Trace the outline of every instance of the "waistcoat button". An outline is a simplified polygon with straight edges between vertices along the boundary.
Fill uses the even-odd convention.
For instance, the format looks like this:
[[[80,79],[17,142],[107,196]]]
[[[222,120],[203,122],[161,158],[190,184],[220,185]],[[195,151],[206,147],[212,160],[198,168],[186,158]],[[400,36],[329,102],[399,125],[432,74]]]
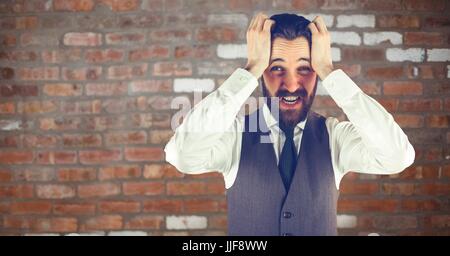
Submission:
[[[283,212],[283,217],[286,218],[291,218],[292,217],[292,213],[290,212]]]

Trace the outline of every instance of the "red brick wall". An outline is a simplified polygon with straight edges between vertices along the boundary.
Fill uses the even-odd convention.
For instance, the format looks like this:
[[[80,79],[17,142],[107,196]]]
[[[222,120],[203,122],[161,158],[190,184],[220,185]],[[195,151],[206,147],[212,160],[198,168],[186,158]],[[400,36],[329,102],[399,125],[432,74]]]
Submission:
[[[344,69],[364,91],[376,99],[391,112],[408,135],[417,152],[415,164],[399,175],[383,176],[349,174],[343,181],[339,206],[340,233],[365,235],[373,232],[390,235],[450,234],[449,196],[450,192],[450,98],[450,46],[450,3],[445,0],[304,0],[260,0],[256,1],[228,0],[203,1],[197,0],[37,0],[31,1],[4,0],[0,4],[0,234],[63,234],[74,233],[156,235],[181,234],[211,235],[226,233],[226,206],[224,185],[220,175],[185,176],[164,162],[163,147],[172,133],[169,120],[177,110],[170,107],[171,100],[179,95],[192,100],[192,88],[203,82],[205,91],[209,93],[211,82],[217,88],[236,68],[245,65],[245,34],[248,23],[254,13],[261,10],[269,14],[287,12],[324,15],[332,33],[333,56],[336,66]],[[327,94],[316,97],[315,109],[325,114],[345,118]]]

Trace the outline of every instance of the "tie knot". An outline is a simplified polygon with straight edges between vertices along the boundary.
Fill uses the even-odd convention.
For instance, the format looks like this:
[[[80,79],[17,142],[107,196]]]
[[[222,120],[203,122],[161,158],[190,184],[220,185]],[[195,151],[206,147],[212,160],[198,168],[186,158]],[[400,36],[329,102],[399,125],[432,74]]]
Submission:
[[[286,139],[292,140],[293,138],[294,131],[294,127],[290,128],[288,128],[283,130],[284,133],[286,137]]]

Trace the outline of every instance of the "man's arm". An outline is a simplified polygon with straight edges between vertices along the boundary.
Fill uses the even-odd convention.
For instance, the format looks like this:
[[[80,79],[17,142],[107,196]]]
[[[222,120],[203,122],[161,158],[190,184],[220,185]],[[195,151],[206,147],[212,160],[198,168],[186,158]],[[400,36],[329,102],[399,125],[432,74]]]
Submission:
[[[270,28],[275,23],[264,14],[260,13],[251,20],[247,33],[247,39],[248,61],[245,69],[237,69],[219,88],[204,99],[191,110],[177,129],[165,148],[166,160],[182,172],[196,174],[214,171],[222,172],[225,176],[232,170],[236,170],[239,163],[243,121],[237,117],[239,110],[258,85],[257,80],[268,65],[270,57]]]
[[[376,101],[361,91],[359,87],[341,70],[333,70],[331,55],[330,37],[322,17],[318,16],[309,25],[312,35],[312,44],[311,55],[313,68],[322,80],[323,85],[330,95],[347,116],[350,122],[339,122],[334,118],[327,118],[327,126],[330,137],[330,144],[333,166],[336,175],[337,185],[346,172],[351,171],[375,174],[392,174],[400,172],[413,163],[415,156],[415,152],[406,135],[388,112]]]
[[[350,121],[340,122],[334,118],[327,118],[327,125],[330,136],[330,146],[332,154],[333,168],[338,170],[338,181],[349,171],[373,174],[394,174],[400,172],[413,163],[415,156],[415,152],[406,135],[388,112],[379,103],[369,96],[364,93],[342,70],[334,70],[322,83],[330,95],[347,116]]]

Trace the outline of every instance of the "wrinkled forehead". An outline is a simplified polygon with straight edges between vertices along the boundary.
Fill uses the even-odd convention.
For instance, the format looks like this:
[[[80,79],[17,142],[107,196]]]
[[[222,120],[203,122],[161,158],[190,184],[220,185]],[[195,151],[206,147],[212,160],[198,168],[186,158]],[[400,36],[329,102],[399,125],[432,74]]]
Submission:
[[[298,59],[302,58],[306,59],[310,59],[310,48],[307,39],[304,37],[298,37],[293,40],[286,40],[288,39],[278,37],[273,40],[271,48],[271,61],[280,58],[288,62],[297,62]]]

